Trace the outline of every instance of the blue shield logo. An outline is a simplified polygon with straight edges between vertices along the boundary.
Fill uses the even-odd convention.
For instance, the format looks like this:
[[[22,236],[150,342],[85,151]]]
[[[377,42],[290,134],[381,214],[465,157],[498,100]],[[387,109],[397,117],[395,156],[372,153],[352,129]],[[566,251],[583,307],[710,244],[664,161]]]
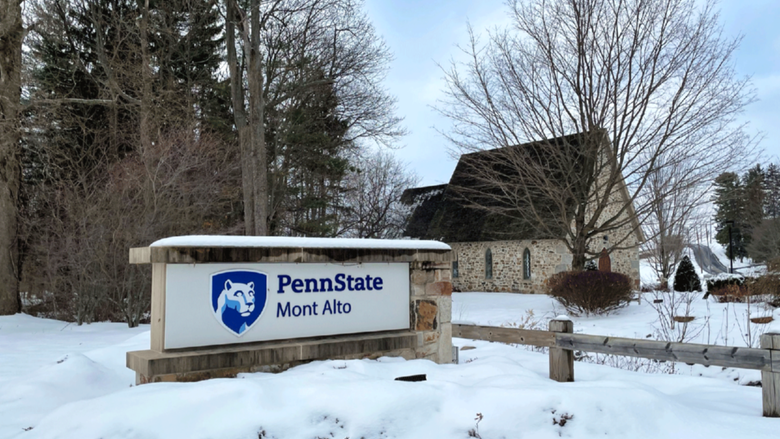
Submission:
[[[258,319],[264,310],[267,299],[267,277],[264,273],[248,270],[230,270],[217,273],[211,275],[211,306],[217,320],[228,330],[238,336],[243,335]]]

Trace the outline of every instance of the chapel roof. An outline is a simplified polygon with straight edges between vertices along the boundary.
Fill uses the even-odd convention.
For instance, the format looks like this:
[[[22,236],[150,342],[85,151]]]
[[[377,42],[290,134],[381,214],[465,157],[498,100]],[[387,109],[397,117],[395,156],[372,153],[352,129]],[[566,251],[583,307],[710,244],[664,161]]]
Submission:
[[[446,242],[464,242],[561,238],[565,235],[564,224],[570,224],[574,209],[573,201],[564,200],[568,217],[561,219],[561,209],[554,206],[545,194],[534,195],[534,205],[548,224],[560,224],[549,228],[546,234],[526,219],[508,215],[501,215],[469,206],[470,197],[481,197],[479,205],[491,204],[489,189],[478,195],[463,190],[478,184],[474,176],[475,163],[490,163],[494,170],[508,183],[519,177],[510,165],[506,164],[502,156],[514,148],[525,148],[524,156],[541,166],[546,166],[563,185],[583,176],[585,172],[592,172],[592,165],[586,165],[580,146],[581,133],[540,141],[530,142],[514,146],[470,153],[461,156],[448,184],[409,189],[404,192],[401,201],[413,209],[404,234],[412,238],[440,240]],[[545,151],[549,151],[549,144],[569,150],[573,161],[572,172],[566,173],[551,168]]]

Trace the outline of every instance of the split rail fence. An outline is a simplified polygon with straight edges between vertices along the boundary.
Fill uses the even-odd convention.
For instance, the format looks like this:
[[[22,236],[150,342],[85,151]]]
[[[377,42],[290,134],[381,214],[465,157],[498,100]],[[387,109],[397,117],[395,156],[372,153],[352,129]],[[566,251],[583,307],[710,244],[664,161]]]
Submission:
[[[760,348],[733,347],[613,337],[573,333],[573,322],[569,320],[551,320],[547,331],[482,326],[462,324],[452,324],[453,336],[468,339],[527,345],[549,348],[549,378],[559,382],[574,382],[574,351],[580,351],[636,357],[664,361],[759,370],[762,374],[763,416],[768,417],[780,417],[780,334],[765,334],[761,336]]]

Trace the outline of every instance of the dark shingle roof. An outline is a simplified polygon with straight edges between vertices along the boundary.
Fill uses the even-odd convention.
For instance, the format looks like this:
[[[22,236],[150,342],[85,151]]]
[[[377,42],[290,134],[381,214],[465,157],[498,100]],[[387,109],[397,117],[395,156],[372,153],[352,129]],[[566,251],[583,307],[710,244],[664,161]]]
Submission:
[[[414,211],[405,231],[405,235],[413,238],[441,240],[447,242],[464,242],[558,238],[564,236],[564,231],[560,227],[557,236],[545,236],[532,224],[522,218],[500,215],[467,206],[469,196],[458,188],[474,187],[477,183],[473,176],[473,164],[477,161],[488,160],[498,173],[509,182],[518,177],[509,165],[504,164],[500,158],[507,149],[501,148],[462,155],[448,185],[443,185],[410,189],[404,192],[401,201],[412,207]],[[531,142],[509,148],[525,148],[530,159],[546,166],[544,150],[551,143],[558,147],[570,149],[573,158],[579,161],[579,135],[571,135],[548,140],[543,142]],[[550,217],[552,223],[561,212],[540,194],[534,204],[542,213]],[[566,175],[562,172],[556,177],[564,184],[579,176]],[[587,166],[576,166],[577,170],[585,170]],[[550,205],[549,212],[544,212],[546,205]],[[485,199],[481,199],[481,204],[486,204]],[[564,223],[558,219],[557,223]]]
[[[402,195],[401,202],[411,207],[412,213],[407,223],[404,235],[416,238],[422,238],[428,235],[428,229],[432,221],[434,216],[439,209],[448,184],[439,185],[407,189]]]

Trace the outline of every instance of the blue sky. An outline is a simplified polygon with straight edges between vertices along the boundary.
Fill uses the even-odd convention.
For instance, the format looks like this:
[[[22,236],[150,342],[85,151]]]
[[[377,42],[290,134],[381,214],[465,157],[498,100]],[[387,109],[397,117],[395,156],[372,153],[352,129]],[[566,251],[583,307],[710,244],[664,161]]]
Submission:
[[[467,43],[467,22],[478,31],[507,24],[507,10],[503,0],[457,0],[435,1],[387,0],[366,0],[366,9],[379,34],[384,38],[394,55],[384,86],[398,99],[398,114],[405,118],[404,124],[410,133],[400,142],[404,147],[395,154],[422,178],[421,185],[447,183],[456,163],[448,153],[448,142],[433,128],[446,129],[449,122],[440,116],[431,108],[442,95],[443,83],[441,70],[436,64],[446,65],[451,58],[458,55],[458,46]],[[761,131],[764,136],[761,145],[765,152],[764,162],[778,162],[780,155],[780,0],[723,0],[719,5],[725,35],[731,37],[742,35],[743,39],[735,59],[738,74],[751,76],[759,101],[746,108],[743,119],[750,123],[749,129],[754,132]]]

